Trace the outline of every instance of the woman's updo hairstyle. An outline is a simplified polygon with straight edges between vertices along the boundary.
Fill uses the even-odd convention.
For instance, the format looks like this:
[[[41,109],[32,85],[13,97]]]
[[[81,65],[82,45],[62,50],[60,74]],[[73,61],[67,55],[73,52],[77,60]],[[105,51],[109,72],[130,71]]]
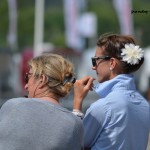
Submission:
[[[33,74],[36,77],[34,78],[39,78],[42,74],[46,76],[47,77],[47,81],[46,83],[49,88],[49,91],[56,95],[60,97],[63,97],[67,95],[71,89],[75,81],[73,68],[73,64],[69,61],[63,57],[59,55],[50,53],[46,53],[42,55],[34,58],[29,62],[29,66],[32,68]]]
[[[111,34],[105,34],[101,36],[100,37],[97,42],[97,46],[99,47],[103,47],[104,49],[104,55],[105,55],[116,58],[119,60],[120,60],[121,65],[123,73],[128,73],[126,74],[131,73],[137,71],[143,63],[144,61],[144,57],[141,58],[137,64],[131,64],[125,61],[122,61],[122,55],[121,57],[122,49],[125,48],[126,43],[127,44],[134,44],[135,46],[135,41],[133,37],[125,35]]]

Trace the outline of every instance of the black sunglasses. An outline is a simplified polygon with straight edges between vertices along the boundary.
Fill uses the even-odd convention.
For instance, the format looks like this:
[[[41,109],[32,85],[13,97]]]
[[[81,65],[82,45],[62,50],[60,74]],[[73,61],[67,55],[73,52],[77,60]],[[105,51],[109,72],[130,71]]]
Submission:
[[[94,68],[96,65],[96,61],[100,59],[104,60],[108,60],[112,57],[108,56],[102,56],[96,57],[97,56],[91,58],[92,60],[92,64]]]
[[[24,80],[25,83],[27,84],[31,75],[33,74],[31,73],[25,73]]]

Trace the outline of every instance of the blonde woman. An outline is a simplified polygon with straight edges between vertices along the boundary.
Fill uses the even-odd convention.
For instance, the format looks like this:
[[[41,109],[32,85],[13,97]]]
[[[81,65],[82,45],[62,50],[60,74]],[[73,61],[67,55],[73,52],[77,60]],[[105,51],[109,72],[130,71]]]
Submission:
[[[0,149],[3,150],[81,150],[82,144],[82,134],[83,132],[81,119],[77,117],[71,112],[60,105],[60,99],[67,95],[71,89],[75,81],[73,69],[73,65],[67,60],[62,57],[62,56],[54,54],[46,54],[33,58],[29,63],[30,69],[26,76],[26,83],[25,88],[28,93],[28,98],[15,98],[7,101],[2,107],[0,111]]]

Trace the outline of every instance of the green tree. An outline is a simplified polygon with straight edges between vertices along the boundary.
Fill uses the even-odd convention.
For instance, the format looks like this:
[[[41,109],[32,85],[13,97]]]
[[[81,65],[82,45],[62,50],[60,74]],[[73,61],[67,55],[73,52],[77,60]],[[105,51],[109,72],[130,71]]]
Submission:
[[[44,29],[44,42],[50,42],[59,47],[64,47],[66,46],[65,41],[65,33],[64,22],[63,1],[61,0],[55,0],[57,1],[49,0],[45,0]],[[33,47],[34,29],[34,23],[35,1],[19,0],[17,0],[18,20],[18,43],[19,49],[17,50],[21,51],[24,47],[29,46]],[[98,25],[97,36],[106,32],[110,32],[119,33],[119,24],[117,16],[112,4],[112,1],[108,0],[86,0],[87,4],[87,8],[86,10],[90,12],[94,12],[97,16],[98,21]],[[150,27],[149,29],[150,21],[150,1],[148,0],[133,0],[133,10],[138,10],[136,11],[144,10],[149,12],[147,14],[141,13],[135,13],[131,15],[133,15],[134,23],[135,35],[144,47],[149,45],[150,33]],[[1,47],[8,47],[7,43],[8,23],[8,5],[6,0],[1,0],[0,3],[0,16],[1,20],[0,27],[0,43]]]

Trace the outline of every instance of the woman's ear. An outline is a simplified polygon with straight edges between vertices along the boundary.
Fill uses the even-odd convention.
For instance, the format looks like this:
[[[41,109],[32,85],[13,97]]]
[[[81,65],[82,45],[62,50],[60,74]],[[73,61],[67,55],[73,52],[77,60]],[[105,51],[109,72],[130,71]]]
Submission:
[[[110,67],[109,65],[111,72],[112,70],[114,74],[118,74],[122,73],[121,66],[120,65],[120,61],[119,60],[115,58],[111,58],[110,61]]]
[[[110,67],[112,71],[115,67],[116,67],[117,63],[115,58],[111,58],[110,61]]]
[[[47,77],[46,76],[42,74],[40,77],[39,82],[39,88],[43,88],[46,84],[48,81]]]

